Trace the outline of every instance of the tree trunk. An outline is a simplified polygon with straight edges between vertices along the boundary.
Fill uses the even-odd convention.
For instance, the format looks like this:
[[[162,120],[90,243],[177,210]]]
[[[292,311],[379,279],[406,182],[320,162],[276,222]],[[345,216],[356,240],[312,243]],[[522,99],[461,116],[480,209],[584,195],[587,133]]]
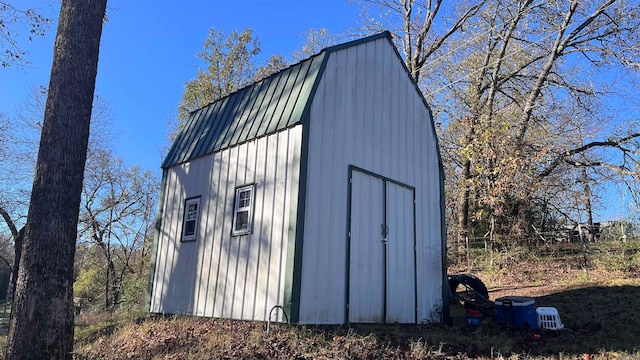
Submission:
[[[582,170],[582,180],[584,185],[585,205],[585,209],[587,217],[587,224],[588,236],[587,238],[588,242],[593,243],[595,240],[595,231],[593,219],[593,212],[591,200],[592,195],[590,186],[589,185],[589,179],[587,175],[587,171],[584,167]]]
[[[62,0],[48,94],[33,187],[27,220],[12,319],[7,342],[6,359],[71,359],[73,347],[73,266],[79,209],[97,67],[99,46],[107,0]]]
[[[469,230],[469,223],[470,201],[471,186],[470,181],[472,178],[471,168],[472,164],[471,161],[472,157],[468,154],[463,154],[464,159],[461,171],[460,182],[459,187],[461,188],[458,196],[457,213],[457,237],[458,251],[460,251],[463,246],[465,246]],[[472,143],[475,136],[475,130],[476,122],[474,118],[469,117],[465,119],[467,127],[467,131],[464,138],[463,146],[470,146]]]
[[[470,173],[471,161],[468,159],[464,161],[462,175],[463,175],[462,180],[463,182],[458,199],[458,203],[457,210],[458,214],[457,219],[457,238],[458,252],[464,246],[468,233],[468,225],[470,205],[469,207],[470,186],[466,183],[470,178]]]
[[[10,292],[12,299],[14,298],[17,282],[19,266],[22,250],[22,246],[24,235],[24,227],[19,230],[18,229],[6,210],[2,207],[0,207],[0,215],[4,219],[6,224],[10,231],[14,240],[14,259],[13,266],[11,266],[12,275],[11,276]]]
[[[11,289],[12,302],[16,301],[15,300],[15,296],[16,292],[17,282],[19,271],[19,267],[22,251],[22,247],[24,236],[24,232],[25,228],[23,227],[18,233],[14,240],[14,264],[12,268],[11,285],[10,283]]]

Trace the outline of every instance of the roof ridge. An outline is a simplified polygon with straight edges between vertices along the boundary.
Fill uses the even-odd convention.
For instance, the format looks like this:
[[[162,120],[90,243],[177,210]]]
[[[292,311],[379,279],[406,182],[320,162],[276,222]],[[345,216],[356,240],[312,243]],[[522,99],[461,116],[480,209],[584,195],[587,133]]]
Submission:
[[[337,51],[386,37],[391,41],[392,37],[391,33],[387,30],[385,31],[362,38],[351,40],[347,42],[334,45],[324,48],[318,52],[308,57],[281,69],[274,73],[257,81],[252,82],[242,87],[237,89],[230,93],[211,102],[190,111],[189,114],[207,107],[228,97],[260,83],[266,80],[276,76],[289,69],[302,64],[307,61],[311,61],[316,57],[320,56],[324,52],[328,53]]]

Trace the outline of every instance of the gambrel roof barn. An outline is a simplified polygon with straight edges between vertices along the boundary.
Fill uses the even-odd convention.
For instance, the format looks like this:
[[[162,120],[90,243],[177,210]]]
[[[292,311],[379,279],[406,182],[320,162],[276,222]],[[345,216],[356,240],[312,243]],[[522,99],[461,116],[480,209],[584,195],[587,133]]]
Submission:
[[[154,249],[149,298],[150,312],[255,320],[271,320],[321,324],[360,323],[420,323],[440,320],[443,305],[444,259],[443,172],[431,112],[393,44],[389,32],[327,48],[316,55],[193,112],[164,160],[160,219]]]

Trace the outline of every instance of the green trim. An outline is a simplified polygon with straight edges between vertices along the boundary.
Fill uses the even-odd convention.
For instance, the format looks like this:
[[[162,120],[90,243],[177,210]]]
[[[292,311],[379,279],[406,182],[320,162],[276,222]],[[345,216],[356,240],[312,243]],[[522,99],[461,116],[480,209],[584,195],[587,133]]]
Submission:
[[[347,206],[347,219],[346,240],[345,275],[346,279],[345,280],[345,315],[344,324],[349,324],[349,315],[350,293],[350,277],[351,235],[352,204],[351,199],[352,199],[353,175],[353,167],[351,164],[348,168],[348,183]]]
[[[442,270],[443,274],[442,278],[443,282],[442,288],[443,310],[443,319],[449,315],[449,302],[450,292],[448,279],[447,272],[447,237],[446,232],[445,209],[446,208],[445,201],[444,175],[443,170],[441,170],[440,181],[440,191],[441,225],[442,249]]]
[[[289,229],[289,235],[287,247],[287,259],[285,277],[285,287],[284,306],[285,310],[289,315],[290,323],[298,323],[300,318],[300,305],[302,278],[303,246],[304,238],[305,209],[307,194],[307,186],[310,131],[310,112],[311,106],[321,79],[325,69],[328,58],[327,54],[321,54],[321,63],[312,88],[309,93],[301,119],[302,125],[301,144],[296,143],[296,148],[301,150],[299,166],[299,170],[293,169],[293,174],[300,174],[297,183],[298,189],[297,196],[293,196],[295,192],[292,190],[289,221],[292,225]],[[291,185],[296,186],[293,180]],[[297,206],[293,203],[297,200]],[[293,223],[291,219],[296,219]]]
[[[285,275],[284,300],[283,308],[288,317],[290,323],[297,323],[299,319],[300,295],[300,276],[296,274],[300,272],[300,266],[302,255],[302,240],[298,245],[298,231],[304,228],[304,211],[299,208],[304,204],[304,198],[300,195],[305,193],[306,184],[306,179],[301,173],[302,164],[301,153],[301,136],[295,138],[293,166],[291,170],[292,178],[290,184],[289,225],[288,231],[287,254]]]
[[[146,308],[147,312],[151,312],[151,302],[154,284],[158,246],[159,238],[161,230],[163,214],[164,199],[166,184],[167,171],[163,170],[161,185],[161,190],[158,203],[158,213],[156,219],[154,235],[152,247],[150,268],[146,299]]]
[[[446,219],[445,183],[445,177],[444,168],[441,155],[438,138],[435,129],[432,112],[430,107],[427,107],[428,112],[431,122],[436,149],[436,153],[438,162],[439,173],[440,191],[441,241],[441,250],[442,272],[442,297],[443,305],[442,309],[443,313],[442,320],[448,320],[449,312],[449,302],[450,292],[447,271],[447,242]]]
[[[382,38],[386,38],[392,41],[392,37],[391,33],[387,30],[380,33],[359,39],[340,44],[325,48],[323,51],[329,52],[333,52],[360,45],[368,42],[377,40]]]
[[[413,246],[414,268],[414,323],[418,324],[418,271],[417,240],[417,205],[416,190],[414,187],[413,192]]]
[[[312,87],[309,92],[307,96],[307,101],[303,110],[301,117],[301,121],[303,125],[303,137],[308,134],[309,130],[310,111],[312,103],[318,88],[321,79],[325,70],[327,61],[329,56],[324,52],[320,52],[313,60],[312,66],[319,66]],[[315,60],[320,59],[320,65],[314,65],[319,63]],[[311,72],[315,69],[311,68],[310,67],[309,72]]]

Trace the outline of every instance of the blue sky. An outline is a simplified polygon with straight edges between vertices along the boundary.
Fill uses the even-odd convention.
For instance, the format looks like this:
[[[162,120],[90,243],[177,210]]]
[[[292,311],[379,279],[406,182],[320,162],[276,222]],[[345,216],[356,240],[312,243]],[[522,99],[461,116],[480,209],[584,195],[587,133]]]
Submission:
[[[174,116],[185,82],[193,78],[201,62],[193,55],[200,50],[211,27],[228,34],[235,29],[252,28],[260,41],[263,60],[276,53],[287,57],[294,51],[300,49],[304,41],[302,37],[309,29],[325,27],[333,34],[341,34],[356,26],[360,17],[360,6],[349,4],[349,0],[301,1],[287,0],[215,1],[189,0],[180,2],[161,0],[154,2],[135,0],[108,0],[108,20],[103,30],[96,90],[96,94],[105,99],[112,111],[115,152],[129,165],[139,165],[160,174],[161,154],[164,146],[168,120]],[[29,52],[30,66],[0,69],[0,113],[13,116],[28,99],[30,90],[39,85],[48,85],[56,27],[54,22],[46,35],[31,42],[21,41],[20,46]],[[57,0],[19,0],[18,4],[23,8],[48,6],[44,11],[56,19],[59,6]],[[626,207],[624,201],[611,203],[601,210],[605,218],[620,218]],[[619,194],[619,190],[608,187],[604,196],[611,199]]]
[[[130,165],[138,164],[145,168],[159,171],[168,119],[175,113],[185,82],[194,77],[198,66],[202,64],[193,55],[201,49],[210,28],[215,28],[227,34],[235,29],[252,28],[260,41],[264,59],[275,53],[286,57],[303,45],[302,35],[311,28],[327,27],[331,33],[340,33],[357,24],[360,10],[358,6],[348,4],[347,0],[334,0],[307,2],[286,0],[223,1],[170,1],[108,0],[108,20],[103,29],[96,89],[96,94],[108,101],[112,111],[116,153]],[[28,51],[29,66],[0,69],[0,112],[11,117],[27,99],[30,89],[39,85],[48,85],[56,27],[55,22],[46,35],[31,42],[21,41],[19,46]],[[19,1],[20,7],[41,6],[51,0],[35,1]],[[54,2],[47,11],[56,19],[59,5]]]

